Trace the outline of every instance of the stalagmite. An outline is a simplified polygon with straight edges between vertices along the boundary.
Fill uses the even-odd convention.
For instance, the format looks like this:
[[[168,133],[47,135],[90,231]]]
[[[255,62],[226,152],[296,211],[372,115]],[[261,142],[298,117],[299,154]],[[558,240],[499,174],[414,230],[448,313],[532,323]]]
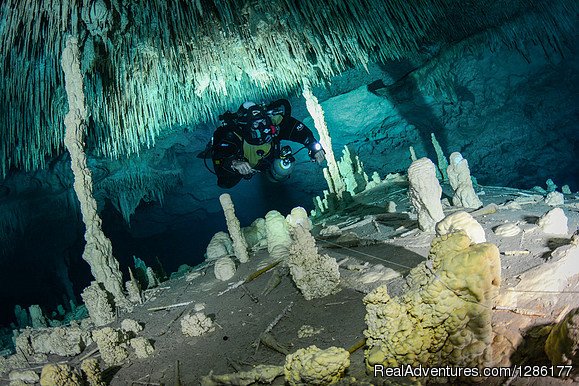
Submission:
[[[29,308],[30,317],[32,326],[34,328],[38,328],[47,327],[47,323],[46,319],[43,314],[42,310],[39,305],[31,305]]]
[[[223,209],[228,229],[233,245],[233,250],[235,255],[241,263],[249,262],[248,248],[247,243],[241,231],[239,220],[236,218],[235,213],[234,205],[229,194],[224,193],[219,198]]]
[[[483,227],[468,213],[463,211],[459,211],[449,215],[436,224],[436,230],[437,236],[440,236],[460,231],[464,231],[473,243],[481,243],[486,242],[486,236]]]
[[[288,259],[288,265],[290,269],[290,273],[296,285],[304,296],[306,300],[310,300],[327,296],[339,291],[340,276],[339,267],[335,259],[326,254],[320,256],[314,238],[306,228],[298,226],[292,230],[293,242],[291,246]]]
[[[236,268],[235,263],[231,258],[224,256],[215,260],[214,268],[214,272],[215,276],[218,280],[225,281],[229,280],[234,276],[236,272]]]
[[[548,193],[545,199],[545,203],[550,206],[560,206],[564,204],[564,196],[562,193],[555,191]]]
[[[411,147],[410,145],[409,149],[411,161],[413,162],[417,160],[417,156],[416,155],[415,150],[412,145]]]
[[[446,181],[448,180],[447,169],[449,165],[442,148],[436,138],[434,133],[431,133],[431,138],[434,149],[437,156],[437,163],[438,165],[437,174],[440,173],[442,180]]]
[[[289,254],[289,250],[292,243],[288,222],[286,220],[278,211],[272,210],[265,215],[265,223],[267,243],[267,248],[271,257],[277,260],[287,258]]]
[[[314,124],[320,136],[320,142],[326,154],[327,165],[327,172],[328,176],[325,175],[331,193],[335,193],[340,199],[345,188],[345,185],[340,175],[338,165],[334,156],[331,139],[324,116],[324,112],[316,97],[313,94],[310,88],[308,80],[304,80],[304,86],[303,95],[306,101],[306,106],[314,121]]]
[[[115,320],[115,316],[113,308],[109,301],[107,294],[97,282],[92,282],[89,286],[84,289],[81,295],[92,321],[97,327],[100,327],[109,324]]]
[[[483,206],[474,189],[470,174],[468,162],[459,152],[453,152],[450,156],[450,164],[447,168],[447,176],[451,186],[454,191],[454,195],[452,199],[454,206],[461,206],[465,208],[477,209]]]
[[[97,211],[97,204],[92,193],[93,188],[92,175],[87,163],[87,159],[84,149],[84,141],[87,113],[85,105],[83,90],[83,79],[80,70],[78,39],[70,37],[67,41],[62,57],[62,66],[65,77],[65,86],[68,98],[69,110],[65,118],[66,131],[65,136],[65,145],[71,156],[71,166],[74,176],[74,189],[79,200],[83,221],[86,227],[85,235],[86,245],[83,254],[83,259],[89,263],[93,275],[98,282],[103,284],[107,291],[114,296],[115,303],[119,306],[123,306],[127,304],[123,291],[122,275],[118,262],[112,254],[112,246],[110,241],[104,234],[101,227],[101,219]]]
[[[433,231],[436,223],[444,218],[441,201],[440,201],[442,190],[436,177],[434,164],[427,158],[421,158],[411,164],[408,170],[408,177],[410,185],[408,190],[411,201],[417,213],[419,225],[420,229],[424,231]]]
[[[544,233],[549,234],[566,235],[569,233],[568,224],[568,219],[564,212],[561,208],[555,208],[544,214],[538,221],[537,225],[541,228]]]
[[[357,155],[352,153],[347,145],[342,151],[343,155],[337,164],[340,174],[345,185],[345,189],[353,196],[365,190],[369,181],[367,174],[365,173],[364,166]]]
[[[311,231],[313,227],[311,220],[308,218],[307,211],[302,207],[297,207],[293,208],[286,218],[286,223],[290,226],[290,230],[300,226],[304,228],[309,231]]]

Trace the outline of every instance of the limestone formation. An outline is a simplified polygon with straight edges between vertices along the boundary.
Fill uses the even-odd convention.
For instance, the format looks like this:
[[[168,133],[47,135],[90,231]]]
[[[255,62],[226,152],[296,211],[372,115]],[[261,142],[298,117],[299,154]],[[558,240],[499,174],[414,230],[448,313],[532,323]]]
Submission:
[[[291,229],[295,228],[299,226],[303,227],[309,231],[311,231],[313,227],[312,223],[308,216],[307,211],[302,207],[294,207],[288,216],[286,216],[286,221],[290,228]]]
[[[112,294],[117,305],[123,306],[127,303],[123,291],[122,275],[118,262],[112,254],[112,244],[102,231],[102,221],[97,210],[97,204],[93,194],[93,186],[92,175],[87,163],[87,157],[84,150],[85,136],[88,120],[83,89],[83,77],[80,70],[80,61],[79,43],[77,37],[69,37],[66,42],[66,46],[63,51],[61,64],[64,73],[65,87],[68,98],[69,110],[65,117],[65,134],[64,143],[71,156],[71,166],[74,177],[74,190],[80,203],[82,218],[85,225],[85,235],[86,245],[83,254],[83,259],[89,263],[93,275],[97,282],[102,283],[108,292]]]
[[[154,350],[153,346],[149,340],[143,337],[138,337],[130,340],[130,346],[134,349],[136,357],[140,359],[144,359],[147,358],[153,354]]]
[[[17,323],[18,328],[24,328],[30,325],[29,317],[28,312],[19,305],[15,305],[15,315]]]
[[[42,310],[39,305],[32,305],[29,307],[29,311],[31,323],[33,328],[40,328],[47,327],[47,322],[42,311]]]
[[[103,380],[102,371],[98,359],[94,358],[89,358],[84,360],[81,364],[81,369],[86,379],[89,386],[105,386],[108,384]]]
[[[324,350],[312,345],[307,348],[299,349],[294,353],[286,356],[284,368],[285,379],[288,384],[292,386],[303,385],[330,385],[336,383],[343,377],[346,370],[350,364],[350,355],[348,351],[344,349],[335,347],[330,347]]]
[[[308,111],[314,120],[314,124],[320,136],[320,143],[326,153],[327,168],[324,168],[324,176],[327,182],[330,194],[335,194],[337,199],[341,199],[343,191],[345,191],[345,185],[340,175],[338,165],[335,159],[330,134],[325,119],[323,110],[317,99],[313,94],[309,85],[309,81],[304,78],[304,86],[303,95],[306,101],[306,106]]]
[[[401,365],[430,366],[435,363],[439,366],[488,366],[491,362],[491,352],[492,330],[491,323],[493,299],[498,292],[500,284],[500,259],[497,247],[489,243],[472,244],[470,239],[463,231],[435,238],[432,243],[428,260],[413,268],[407,278],[407,292],[396,298],[390,298],[386,286],[378,287],[363,299],[367,309],[366,322],[368,326],[364,333],[367,339],[366,364],[369,371],[378,364],[388,367],[396,367]]]
[[[442,148],[436,138],[435,134],[431,132],[431,139],[437,158],[437,162],[438,168],[436,171],[440,173],[442,180],[447,181],[449,178],[447,171],[449,165]],[[451,157],[452,159],[452,154]]]
[[[248,227],[242,228],[243,233],[249,248],[251,251],[255,251],[267,248],[267,235],[265,223],[265,218],[258,218]]]
[[[339,206],[340,200],[337,194],[333,193],[328,190],[323,190],[323,198],[317,195],[314,199],[315,210],[313,214],[314,216],[329,212],[335,211]],[[327,181],[332,180],[328,173],[327,168],[323,169],[324,175]]]
[[[555,207],[556,206],[560,206],[564,204],[564,196],[562,193],[555,191],[548,193],[545,199],[545,202],[547,205]]]
[[[252,370],[246,371],[241,371],[230,374],[216,375],[212,374],[202,377],[201,382],[201,386],[211,386],[234,385],[251,385],[255,383],[262,384],[271,384],[274,380],[276,378],[284,374],[284,370],[283,366],[265,365],[257,365]]]
[[[34,354],[34,350],[32,347],[30,338],[32,331],[29,327],[19,334],[15,333],[15,344],[16,352],[24,355],[29,356]]]
[[[72,356],[80,354],[92,341],[91,337],[89,332],[78,327],[72,326],[70,327],[61,327],[47,328],[39,330],[34,330],[28,329],[23,331],[17,338],[17,347],[24,352],[31,354],[53,354],[61,356]]]
[[[24,384],[24,385],[33,384],[39,382],[40,378],[36,372],[32,370],[15,370],[10,372],[9,377],[10,382],[10,386]]]
[[[40,386],[84,386],[84,381],[80,372],[67,364],[47,364],[42,369],[40,380]]]
[[[522,230],[518,225],[511,223],[507,223],[499,226],[494,229],[494,232],[497,236],[502,237],[512,237],[518,235]]]
[[[268,251],[271,257],[277,259],[283,259],[287,258],[292,241],[290,234],[288,223],[287,223],[285,218],[278,211],[272,210],[266,214],[265,221],[267,240],[267,245]]]
[[[127,292],[127,299],[133,304],[141,304],[143,300],[142,295],[141,287],[139,283],[134,276],[134,275],[130,267],[129,269],[130,279],[125,283],[125,287]]]
[[[436,225],[436,232],[438,236],[444,235],[459,231],[464,231],[473,243],[482,243],[487,241],[483,227],[468,213],[463,211],[459,211],[449,215],[446,217]]]
[[[307,300],[324,297],[338,291],[340,276],[338,264],[335,259],[325,255],[320,255],[314,239],[307,229],[300,227],[296,227],[293,232],[294,241],[290,249],[288,264],[292,278],[299,289]]]
[[[563,320],[553,327],[545,343],[545,351],[551,362],[554,366],[561,365],[574,366],[576,369],[579,364],[579,308],[575,308],[568,313]]]
[[[113,312],[113,307],[110,303],[107,293],[95,280],[80,294],[85,304],[91,319],[95,326],[100,327],[109,324],[115,320],[115,315]]]
[[[121,323],[121,328],[124,332],[131,333],[134,335],[138,334],[139,332],[143,330],[143,329],[142,325],[138,322],[134,320],[130,319],[124,319]]]
[[[16,338],[16,347],[17,353],[6,357],[0,355],[0,375],[3,375],[15,369],[24,369],[30,366],[30,362],[31,356],[25,351],[21,351],[20,345],[18,345],[18,338]],[[37,360],[35,355],[33,358],[35,360],[42,361],[46,360],[46,356],[42,357],[38,356]],[[23,349],[26,350],[26,347]]]
[[[409,194],[411,202],[418,215],[419,228],[424,231],[430,232],[434,230],[435,224],[444,218],[441,202],[440,201],[442,190],[436,177],[434,164],[427,158],[421,158],[411,164],[408,170],[409,188]]]
[[[363,164],[357,155],[353,154],[347,146],[344,146],[343,155],[337,164],[341,178],[345,185],[345,190],[349,192],[351,196],[353,196],[365,190],[368,183],[368,177],[364,170]]]
[[[224,193],[219,198],[223,209],[229,233],[232,240],[233,250],[235,255],[241,263],[249,262],[248,247],[245,239],[242,234],[239,221],[235,215],[234,205],[229,194]]]
[[[192,315],[188,314],[184,316],[181,320],[181,329],[183,334],[187,336],[194,337],[200,336],[215,330],[214,324],[212,320],[202,312],[198,312]]]
[[[101,354],[101,357],[106,364],[110,366],[117,365],[121,365],[128,357],[128,351],[127,349],[128,335],[121,330],[114,329],[110,327],[104,327],[104,328],[92,331],[92,336],[98,347]]]
[[[560,291],[564,291],[568,286],[576,283],[575,278],[579,273],[579,236],[575,235],[571,239],[571,243],[557,248],[551,253],[550,261],[546,264],[535,267],[523,273],[518,276],[518,283],[510,290],[504,292],[499,300],[501,304],[516,306],[529,301],[536,301],[536,293],[542,293],[544,297],[551,293],[554,298]]]
[[[411,161],[413,162],[417,160],[417,158],[415,150],[413,146],[411,146],[409,147],[410,157]]]
[[[357,278],[358,283],[367,284],[375,283],[379,281],[388,281],[392,279],[400,276],[400,273],[390,268],[384,266],[380,264],[377,264],[372,266],[368,269],[360,272]]]
[[[302,339],[312,337],[322,332],[325,329],[322,327],[317,329],[310,325],[304,325],[299,328],[299,329],[297,333],[298,338]]]
[[[153,267],[147,267],[146,271],[147,283],[147,289],[151,289],[159,286],[160,281],[156,274],[152,268]]]
[[[554,208],[541,217],[538,221],[537,225],[542,229],[544,233],[548,234],[561,235],[567,235],[569,232],[567,223],[568,219],[561,208]]]
[[[214,272],[215,276],[218,280],[225,281],[229,280],[234,276],[236,272],[236,268],[235,263],[231,258],[227,257],[222,257],[217,259],[214,265]]]
[[[213,261],[226,256],[230,256],[234,255],[232,240],[227,233],[221,231],[216,233],[211,239],[207,247],[206,253],[205,257],[206,261]]]
[[[474,189],[467,160],[463,158],[461,154],[457,152],[455,152],[450,155],[450,164],[447,169],[448,179],[454,193],[453,200],[452,198],[453,205],[468,208],[476,209],[483,206]]]
[[[550,192],[555,192],[558,186],[554,183],[552,179],[548,179],[546,182],[547,190],[545,191]]]

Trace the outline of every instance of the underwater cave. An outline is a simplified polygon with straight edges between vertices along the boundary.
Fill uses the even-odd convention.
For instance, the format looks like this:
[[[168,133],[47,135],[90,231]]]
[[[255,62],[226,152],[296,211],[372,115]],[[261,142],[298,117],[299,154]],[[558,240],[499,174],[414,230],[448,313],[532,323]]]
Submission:
[[[473,382],[484,378],[488,384],[539,384],[577,380],[579,315],[576,294],[579,287],[579,64],[577,30],[579,3],[571,0],[394,1],[197,0],[193,1],[61,0],[4,0],[0,8],[0,383],[93,385],[230,384],[388,384],[377,368],[465,366],[484,368],[521,365],[520,373],[487,376],[395,374],[400,384]],[[235,126],[241,153],[221,159],[218,128]],[[244,122],[246,110],[260,113],[268,138],[253,144],[245,135],[257,121]],[[224,167],[241,181],[230,188],[218,187],[216,173]],[[273,153],[271,170],[248,158],[249,148],[264,159]],[[106,331],[116,335],[116,355],[105,351]],[[269,106],[287,100],[278,124]],[[564,331],[575,331],[574,342],[554,342]],[[454,310],[435,323],[436,305]],[[241,175],[234,162],[247,162],[252,171]],[[291,146],[287,160],[279,152],[280,146]],[[294,136],[311,129],[314,140]],[[54,349],[53,340],[74,342]],[[311,362],[329,370],[323,377]],[[325,157],[315,162],[319,148]]]

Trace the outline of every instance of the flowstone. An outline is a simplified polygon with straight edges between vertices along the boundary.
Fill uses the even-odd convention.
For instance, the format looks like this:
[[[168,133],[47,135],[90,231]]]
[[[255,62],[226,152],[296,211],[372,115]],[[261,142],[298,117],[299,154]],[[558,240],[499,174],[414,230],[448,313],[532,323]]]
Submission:
[[[363,332],[367,338],[366,363],[367,371],[372,371],[374,365],[383,365],[387,367],[396,367],[401,365],[430,366],[434,363],[440,366],[488,366],[491,362],[491,348],[492,334],[491,321],[493,300],[500,286],[500,261],[498,247],[488,243],[472,244],[470,239],[463,231],[435,238],[432,243],[429,259],[412,269],[407,279],[407,292],[400,297],[390,298],[386,286],[378,287],[363,299],[367,309],[366,320],[368,328]]]

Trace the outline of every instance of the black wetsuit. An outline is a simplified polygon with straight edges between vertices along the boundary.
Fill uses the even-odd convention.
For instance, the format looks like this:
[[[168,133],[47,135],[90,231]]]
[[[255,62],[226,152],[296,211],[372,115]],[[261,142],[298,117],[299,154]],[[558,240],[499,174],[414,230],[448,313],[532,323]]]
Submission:
[[[218,186],[222,188],[230,188],[236,185],[243,178],[251,178],[252,174],[245,176],[232,169],[232,164],[234,160],[247,161],[253,169],[268,172],[273,162],[280,154],[280,140],[288,140],[302,144],[310,150],[310,157],[314,154],[313,146],[318,143],[311,130],[301,122],[291,116],[291,106],[288,100],[282,99],[269,104],[265,109],[269,111],[278,111],[271,119],[275,134],[270,142],[260,145],[251,145],[243,138],[243,129],[233,122],[224,124],[216,129],[213,138],[213,148],[212,157]]]

